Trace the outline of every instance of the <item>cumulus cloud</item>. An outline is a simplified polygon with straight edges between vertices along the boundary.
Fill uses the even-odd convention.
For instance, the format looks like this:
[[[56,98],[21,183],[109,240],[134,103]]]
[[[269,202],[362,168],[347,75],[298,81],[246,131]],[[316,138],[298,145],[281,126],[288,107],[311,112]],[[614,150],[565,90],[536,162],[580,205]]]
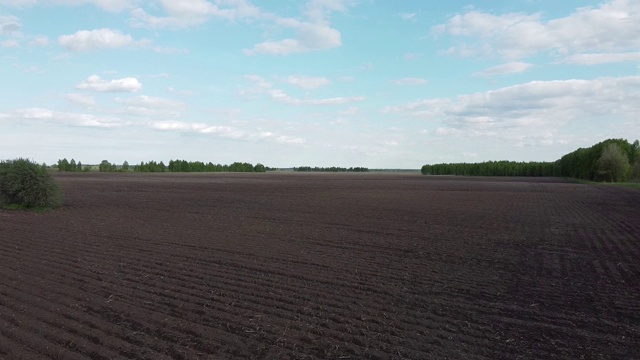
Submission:
[[[120,79],[108,80],[103,80],[97,75],[92,75],[76,86],[77,89],[84,90],[90,90],[100,92],[136,92],[142,90],[142,84],[135,78],[129,77]]]
[[[322,77],[315,77],[293,76],[289,76],[286,81],[290,84],[301,88],[309,90],[314,89],[328,85],[331,81],[329,79]]]
[[[104,28],[103,29],[93,30],[82,30],[70,35],[63,35],[58,38],[58,43],[62,46],[71,51],[85,51],[99,49],[110,49],[146,46],[148,45],[148,41],[135,41],[132,36],[124,34],[120,32]]]
[[[499,65],[485,69],[477,73],[476,75],[485,76],[489,76],[509,74],[518,73],[526,71],[533,67],[533,64],[522,62],[513,62]]]
[[[18,18],[14,16],[0,16],[0,35],[20,36],[21,24]]]
[[[422,85],[428,83],[428,80],[422,78],[408,77],[404,77],[406,78],[402,78],[394,80],[393,79],[393,83],[397,85]]]
[[[293,19],[283,19],[277,22],[282,26],[294,29],[295,33],[295,37],[276,41],[268,41],[257,44],[251,49],[245,49],[244,53],[248,55],[268,54],[279,55],[287,55],[289,54],[331,49],[342,45],[341,35],[339,31],[325,24],[319,24],[303,22]]]
[[[640,104],[636,100],[640,95],[640,76],[610,77],[589,80],[579,80],[535,81],[490,91],[458,96],[454,98],[426,99],[398,106],[386,107],[383,112],[405,115],[442,125],[434,132],[438,135],[449,135],[470,134],[495,136],[508,133],[532,136],[541,136],[550,130],[572,123],[585,123],[591,120],[614,116],[620,119],[636,119],[640,111]]]
[[[543,20],[541,14],[510,13],[499,15],[474,10],[453,16],[445,23],[432,28],[435,33],[445,33],[478,41],[464,44],[451,48],[446,52],[468,56],[482,54],[487,55],[495,53],[507,59],[518,59],[544,52],[550,52],[560,57],[576,54],[589,53],[605,53],[637,51],[640,47],[640,39],[637,35],[640,31],[640,2],[625,0],[612,0],[603,3],[597,7],[587,7],[579,8],[569,16],[547,21]]]
[[[353,3],[353,1],[345,0],[311,0],[306,3],[303,12],[304,20],[291,18],[272,17],[276,25],[283,28],[292,30],[295,36],[279,40],[266,41],[255,45],[253,48],[244,50],[244,54],[251,55],[267,54],[276,55],[286,55],[290,54],[333,49],[342,45],[341,33],[336,29],[331,26],[329,19],[331,14],[335,12],[345,12]]]
[[[304,11],[305,16],[315,22],[326,22],[329,15],[333,12],[345,12],[349,6],[351,6],[354,0],[311,0],[306,3]]]

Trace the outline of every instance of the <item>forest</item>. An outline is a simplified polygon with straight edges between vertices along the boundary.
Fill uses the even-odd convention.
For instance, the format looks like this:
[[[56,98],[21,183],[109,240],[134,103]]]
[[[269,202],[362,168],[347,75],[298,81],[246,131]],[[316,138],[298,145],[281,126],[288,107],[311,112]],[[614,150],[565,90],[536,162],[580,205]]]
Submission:
[[[491,161],[476,163],[446,163],[421,166],[422,175],[450,175],[473,176],[524,176],[547,177],[568,177],[592,181],[605,181],[609,182],[640,181],[640,144],[638,140],[632,143],[623,139],[607,139],[588,148],[580,148],[563,156],[555,162],[526,162],[504,161]]]
[[[235,162],[228,165],[214,164],[211,162],[206,163],[199,161],[171,160],[165,165],[163,161],[158,162],[154,161],[144,162],[131,166],[126,160],[121,166],[111,162],[104,160],[97,166],[97,170],[101,172],[126,172],[130,171],[139,172],[265,172],[267,168],[263,165],[259,163],[255,165],[244,162]],[[55,167],[60,171],[79,172],[83,172],[95,170],[96,166],[83,166],[81,162],[76,162],[73,158],[70,162],[66,159],[60,159]]]
[[[352,167],[348,168],[342,167],[318,167],[302,166],[300,167],[294,167],[293,170],[300,172],[367,172],[370,170],[365,167]]]

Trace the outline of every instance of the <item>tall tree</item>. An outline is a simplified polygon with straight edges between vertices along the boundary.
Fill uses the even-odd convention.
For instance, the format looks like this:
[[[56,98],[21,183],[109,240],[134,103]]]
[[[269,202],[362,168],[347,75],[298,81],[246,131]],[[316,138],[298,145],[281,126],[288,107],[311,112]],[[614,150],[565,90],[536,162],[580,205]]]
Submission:
[[[625,178],[629,169],[629,161],[627,157],[616,143],[608,143],[604,148],[598,162],[598,173],[602,176],[604,180],[609,180],[613,182],[623,181]]]
[[[109,161],[105,160],[104,160],[100,163],[99,167],[99,171],[102,172],[107,172],[111,171],[111,165]]]

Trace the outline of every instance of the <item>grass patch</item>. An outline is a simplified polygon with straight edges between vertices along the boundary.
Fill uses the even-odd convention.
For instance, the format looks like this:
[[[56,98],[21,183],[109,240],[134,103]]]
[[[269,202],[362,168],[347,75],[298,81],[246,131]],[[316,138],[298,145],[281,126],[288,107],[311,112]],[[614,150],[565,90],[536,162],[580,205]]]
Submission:
[[[600,182],[571,178],[567,178],[566,177],[567,181],[580,184],[596,185],[601,186],[614,186],[631,188],[636,189],[640,189],[640,183],[632,182]]]

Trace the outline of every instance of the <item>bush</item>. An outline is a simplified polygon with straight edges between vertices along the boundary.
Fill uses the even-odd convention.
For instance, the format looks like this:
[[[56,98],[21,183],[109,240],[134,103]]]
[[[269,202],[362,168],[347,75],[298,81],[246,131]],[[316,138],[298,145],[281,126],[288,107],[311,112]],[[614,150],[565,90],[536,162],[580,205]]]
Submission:
[[[18,158],[14,160],[0,161],[0,206],[5,207],[9,206],[13,207],[30,208],[48,208],[60,205],[61,199],[59,188],[52,178],[45,166],[33,162],[27,159]]]

